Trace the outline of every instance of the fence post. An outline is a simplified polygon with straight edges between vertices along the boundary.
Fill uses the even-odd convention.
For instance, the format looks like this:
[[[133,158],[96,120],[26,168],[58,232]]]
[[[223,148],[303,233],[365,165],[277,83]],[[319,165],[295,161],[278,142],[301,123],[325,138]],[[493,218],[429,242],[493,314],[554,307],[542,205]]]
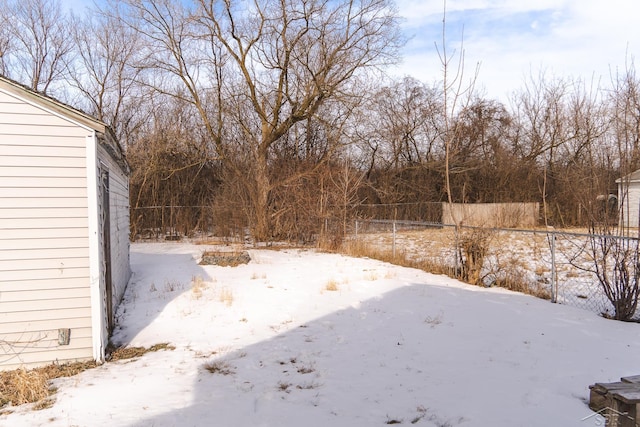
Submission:
[[[552,292],[551,299],[551,303],[558,303],[558,290],[556,272],[556,239],[555,232],[552,232],[551,235],[551,294]]]
[[[357,241],[358,235],[358,226],[359,224],[357,218],[355,221],[355,237]]]
[[[396,223],[394,219],[393,224],[393,231],[392,250],[392,257],[395,258],[396,254]]]

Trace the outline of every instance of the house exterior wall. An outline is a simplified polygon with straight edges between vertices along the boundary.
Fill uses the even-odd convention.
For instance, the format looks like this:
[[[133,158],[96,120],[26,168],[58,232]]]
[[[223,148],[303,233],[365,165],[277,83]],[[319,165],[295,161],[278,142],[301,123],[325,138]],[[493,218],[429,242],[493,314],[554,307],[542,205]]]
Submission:
[[[125,289],[131,275],[129,252],[130,247],[129,194],[129,182],[127,173],[107,152],[104,147],[98,146],[98,160],[102,167],[108,168],[109,174],[109,200],[110,226],[111,270],[113,289],[113,307],[117,307],[124,294]]]
[[[640,181],[632,180],[618,180],[618,199],[621,204],[620,207],[621,222],[625,227],[637,228],[639,223],[640,205]]]
[[[89,275],[89,246],[86,159],[86,141],[90,131],[0,89],[0,369],[12,369],[16,367],[92,358],[92,332]],[[66,346],[59,343],[60,331],[70,330],[69,342]]]

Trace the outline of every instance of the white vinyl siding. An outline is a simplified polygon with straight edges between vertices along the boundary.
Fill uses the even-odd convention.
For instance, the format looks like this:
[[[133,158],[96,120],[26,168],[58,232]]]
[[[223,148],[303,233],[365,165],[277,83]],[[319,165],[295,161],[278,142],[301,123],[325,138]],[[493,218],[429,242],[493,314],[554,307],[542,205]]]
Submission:
[[[639,227],[640,207],[640,169],[631,174],[616,181],[618,185],[618,201],[620,209],[620,222],[625,227],[635,228]]]
[[[98,157],[109,169],[110,235],[112,279],[113,289],[113,307],[117,307],[124,294],[125,289],[131,275],[129,255],[130,240],[129,215],[129,190],[128,177],[116,162],[105,151],[102,147],[98,150]]]
[[[87,359],[92,358],[91,307],[89,283],[89,247],[86,165],[86,136],[92,132],[44,109],[0,91],[0,369],[11,369],[19,366]],[[69,345],[58,345],[58,329],[71,329]]]

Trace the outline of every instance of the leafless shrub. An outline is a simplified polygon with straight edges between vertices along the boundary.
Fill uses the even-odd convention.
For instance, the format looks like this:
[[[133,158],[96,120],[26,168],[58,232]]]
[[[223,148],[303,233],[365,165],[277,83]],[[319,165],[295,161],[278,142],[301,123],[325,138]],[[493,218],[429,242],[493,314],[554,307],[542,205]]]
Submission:
[[[618,320],[631,320],[636,312],[640,295],[640,267],[639,240],[635,238],[600,234],[592,234],[589,240],[587,250],[592,264],[585,269],[595,275],[602,290],[613,307],[613,313],[604,312],[603,315]]]
[[[462,233],[459,238],[458,251],[457,255],[460,261],[461,269],[460,275],[463,281],[476,285],[484,285],[483,280],[483,269],[486,258],[489,252],[489,246],[493,233],[481,228],[473,228],[468,232]]]

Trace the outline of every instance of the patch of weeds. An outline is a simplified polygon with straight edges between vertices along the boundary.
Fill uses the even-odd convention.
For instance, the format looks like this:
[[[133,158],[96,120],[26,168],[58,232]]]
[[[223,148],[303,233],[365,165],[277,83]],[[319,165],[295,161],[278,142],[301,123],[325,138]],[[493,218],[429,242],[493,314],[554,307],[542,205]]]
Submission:
[[[325,290],[330,291],[338,291],[339,288],[338,285],[337,281],[334,279],[329,279],[325,286]]]
[[[37,403],[32,409],[39,410],[51,407],[56,401],[50,397],[58,390],[50,385],[50,380],[65,377],[71,377],[98,366],[95,361],[86,361],[84,362],[75,362],[62,364],[56,363],[28,370],[22,368],[9,371],[0,371],[0,408],[9,405],[15,406],[30,403]],[[108,361],[127,359],[140,356],[148,352],[163,350],[172,350],[176,348],[166,343],[160,343],[149,348],[137,347],[129,347],[111,348]],[[9,413],[6,411],[0,411],[2,413]]]
[[[425,318],[424,322],[432,326],[431,327],[431,328],[435,328],[435,326],[440,325],[442,322],[443,313],[439,313],[438,315],[433,317],[429,316]]]
[[[50,408],[55,404],[55,399],[50,397],[42,400],[38,402],[33,406],[33,410],[42,410]]]
[[[164,285],[164,291],[167,292],[173,292],[177,290],[180,290],[184,288],[184,285],[179,282],[174,280],[175,281],[166,281]]]
[[[385,423],[386,424],[390,425],[393,424],[402,424],[402,420],[400,419],[390,418],[389,417]]]
[[[288,393],[290,392],[290,388],[292,385],[291,383],[283,382],[282,381],[278,383],[277,389],[284,392]]]
[[[208,371],[213,374],[230,375],[235,374],[234,368],[230,364],[225,361],[221,360],[217,360],[208,362],[203,365],[204,369]]]
[[[296,386],[297,389],[302,390],[312,390],[316,389],[320,387],[320,384],[313,382],[309,382],[311,383],[307,383],[301,384]]]
[[[304,367],[304,366],[297,369],[297,372],[301,374],[307,374],[312,373],[316,370],[310,367]]]
[[[365,275],[365,280],[370,281],[374,281],[378,280],[378,276],[375,271],[368,271]]]
[[[545,266],[537,265],[534,271],[534,273],[538,276],[542,276],[547,273],[551,271]]]
[[[77,362],[65,364],[54,364],[28,370],[22,368],[10,371],[0,371],[0,408],[9,405],[15,406],[30,403],[41,402],[42,408],[49,407],[54,403],[44,402],[53,394],[58,390],[54,387],[50,387],[50,380],[57,378],[74,376],[79,373],[97,366],[96,361],[89,361],[87,362]]]
[[[219,301],[223,303],[228,307],[229,307],[233,304],[234,300],[233,292],[227,287],[223,287],[220,292],[219,297]]]
[[[106,360],[110,361],[125,360],[134,358],[139,357],[149,352],[155,352],[161,350],[175,350],[175,346],[171,345],[168,343],[160,343],[152,346],[148,348],[142,347],[119,347],[111,349],[111,350]]]
[[[418,415],[411,420],[411,424],[415,424],[419,422],[420,420],[426,416],[427,410],[427,409],[422,406],[418,406],[417,409]]]
[[[192,277],[192,286],[191,288],[194,298],[198,299],[202,298],[203,290],[206,289],[206,285],[203,280],[202,277],[198,276],[196,277]]]
[[[149,291],[152,292],[157,292],[157,289],[154,283],[152,282],[150,286],[150,287]]]

